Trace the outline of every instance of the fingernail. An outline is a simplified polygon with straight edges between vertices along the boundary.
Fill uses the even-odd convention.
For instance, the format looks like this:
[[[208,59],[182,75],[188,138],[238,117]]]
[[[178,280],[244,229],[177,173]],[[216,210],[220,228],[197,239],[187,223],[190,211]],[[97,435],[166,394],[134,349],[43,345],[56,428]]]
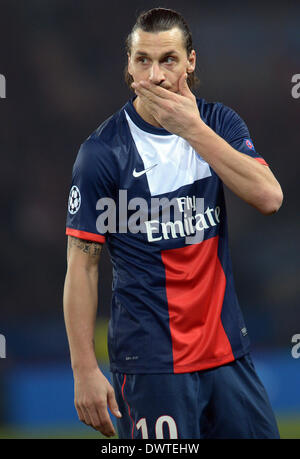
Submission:
[[[122,415],[118,409],[116,412],[116,414],[118,417],[122,417]]]

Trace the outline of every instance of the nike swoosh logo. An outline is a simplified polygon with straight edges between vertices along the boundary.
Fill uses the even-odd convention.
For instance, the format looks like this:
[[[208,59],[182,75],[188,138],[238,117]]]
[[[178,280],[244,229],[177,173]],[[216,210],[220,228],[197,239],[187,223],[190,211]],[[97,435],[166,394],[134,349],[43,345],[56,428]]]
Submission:
[[[134,169],[133,174],[134,178],[135,176],[136,178],[141,176],[156,166],[158,165],[156,164],[155,164],[151,166],[150,167],[145,169],[141,171],[138,171],[137,173],[136,169]]]

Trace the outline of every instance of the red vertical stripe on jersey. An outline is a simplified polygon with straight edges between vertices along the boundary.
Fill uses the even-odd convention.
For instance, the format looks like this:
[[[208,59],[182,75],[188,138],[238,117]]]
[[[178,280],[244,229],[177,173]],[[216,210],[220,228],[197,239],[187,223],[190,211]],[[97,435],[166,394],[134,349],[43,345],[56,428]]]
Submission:
[[[223,364],[234,360],[231,346],[221,321],[221,314],[226,285],[226,278],[218,256],[218,244],[219,238],[218,236],[193,245],[187,245],[181,248],[162,251],[162,260],[165,266],[166,282],[166,290],[169,314],[169,323],[172,341],[174,372],[178,373],[188,371],[195,371]]]

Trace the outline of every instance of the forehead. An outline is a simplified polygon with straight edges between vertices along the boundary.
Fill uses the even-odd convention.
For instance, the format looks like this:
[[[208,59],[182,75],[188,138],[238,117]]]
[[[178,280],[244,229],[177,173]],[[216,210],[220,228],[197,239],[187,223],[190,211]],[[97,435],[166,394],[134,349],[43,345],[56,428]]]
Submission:
[[[165,52],[171,49],[179,52],[186,52],[184,45],[183,35],[181,30],[177,27],[167,31],[157,32],[154,33],[150,32],[146,32],[140,29],[138,29],[133,33],[131,47],[131,53],[144,52],[148,54],[161,53]]]

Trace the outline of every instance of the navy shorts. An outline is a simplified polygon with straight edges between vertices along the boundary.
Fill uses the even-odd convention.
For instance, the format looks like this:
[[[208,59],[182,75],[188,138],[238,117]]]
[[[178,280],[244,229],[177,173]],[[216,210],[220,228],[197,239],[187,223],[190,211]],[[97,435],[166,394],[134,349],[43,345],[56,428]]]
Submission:
[[[190,373],[170,374],[133,374],[113,373],[112,380],[115,391],[117,402],[123,418],[117,420],[117,431],[120,439],[214,439],[220,438],[227,439],[271,439],[280,438],[275,418],[267,395],[264,387],[257,375],[250,355],[249,354],[228,364],[212,369]]]

